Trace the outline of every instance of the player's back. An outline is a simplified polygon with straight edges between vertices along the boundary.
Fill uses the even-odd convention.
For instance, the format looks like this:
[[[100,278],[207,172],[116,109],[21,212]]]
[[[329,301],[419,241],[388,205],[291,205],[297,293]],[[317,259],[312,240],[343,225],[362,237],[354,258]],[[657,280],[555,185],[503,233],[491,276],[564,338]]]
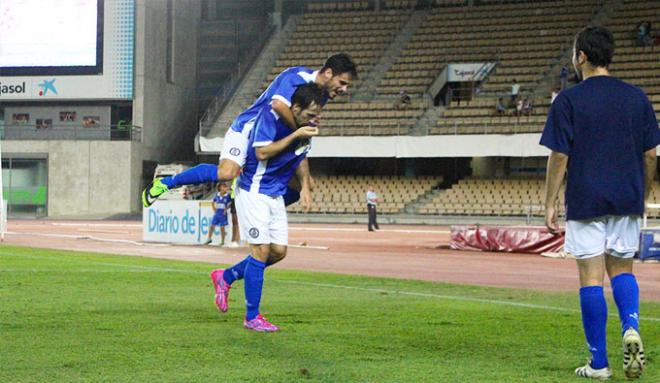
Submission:
[[[241,113],[234,121],[231,126],[234,131],[241,132],[245,123],[255,118],[261,109],[270,105],[273,98],[278,99],[286,103],[290,103],[286,94],[280,94],[289,92],[286,90],[294,89],[298,86],[306,83],[314,81],[313,69],[301,66],[288,68],[280,73],[271,83],[268,87],[251,106]]]
[[[587,149],[611,152],[613,150],[632,150],[640,154],[643,140],[643,133],[649,122],[650,114],[654,114],[652,107],[647,97],[641,89],[614,77],[608,76],[595,76],[587,79],[576,86],[560,92],[561,102],[568,102],[572,111],[571,115],[574,120],[573,145],[574,150]]]
[[[553,150],[567,154],[569,158],[566,196],[569,219],[586,219],[601,215],[616,215],[641,214],[643,210],[644,170],[644,152],[655,146],[658,130],[658,126],[652,106],[642,90],[611,76],[593,76],[573,87],[562,91],[552,105],[541,142]]]

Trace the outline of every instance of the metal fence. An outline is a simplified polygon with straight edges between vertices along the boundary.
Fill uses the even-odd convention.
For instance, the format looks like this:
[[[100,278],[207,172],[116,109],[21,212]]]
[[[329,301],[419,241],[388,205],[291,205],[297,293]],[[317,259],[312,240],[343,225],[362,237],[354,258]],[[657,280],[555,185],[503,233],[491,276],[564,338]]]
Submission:
[[[0,138],[4,140],[78,140],[129,141],[142,142],[142,128],[134,125],[94,125],[89,127],[65,125],[36,125],[18,124],[16,125],[0,125]]]

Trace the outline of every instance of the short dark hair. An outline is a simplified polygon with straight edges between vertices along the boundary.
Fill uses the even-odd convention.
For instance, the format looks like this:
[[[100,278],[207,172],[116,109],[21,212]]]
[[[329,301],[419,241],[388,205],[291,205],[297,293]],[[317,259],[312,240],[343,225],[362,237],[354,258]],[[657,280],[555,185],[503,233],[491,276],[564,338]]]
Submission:
[[[593,66],[600,67],[608,67],[612,60],[614,52],[614,38],[612,33],[607,28],[600,26],[588,26],[577,33],[574,44],[576,53],[580,51],[584,52],[588,60]]]
[[[350,56],[344,53],[339,53],[329,57],[319,72],[323,72],[328,69],[332,70],[334,76],[340,75],[344,73],[349,73],[354,79],[358,79],[357,67]]]
[[[314,83],[308,83],[298,87],[294,93],[291,100],[292,105],[297,104],[303,109],[308,108],[311,104],[313,102],[321,106],[324,104],[325,98],[325,94],[323,89]]]

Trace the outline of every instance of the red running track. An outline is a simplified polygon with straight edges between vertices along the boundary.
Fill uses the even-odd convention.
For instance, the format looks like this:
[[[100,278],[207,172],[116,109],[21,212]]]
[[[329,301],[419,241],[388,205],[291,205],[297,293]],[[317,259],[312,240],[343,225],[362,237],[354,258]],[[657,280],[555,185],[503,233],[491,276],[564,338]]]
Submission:
[[[411,279],[461,284],[554,291],[576,291],[579,287],[575,260],[553,259],[535,255],[456,251],[446,248],[449,241],[448,228],[435,226],[383,226],[380,232],[367,232],[365,225],[293,224],[290,227],[290,244],[305,242],[310,246],[328,247],[327,250],[293,247],[285,260],[278,264],[277,268]],[[247,253],[247,248],[222,248],[206,246],[184,246],[142,243],[142,227],[139,221],[63,221],[41,220],[11,220],[4,244],[56,249],[106,253],[157,258],[230,264],[240,261]],[[648,301],[660,301],[660,263],[635,264],[635,272],[639,281],[641,298]]]

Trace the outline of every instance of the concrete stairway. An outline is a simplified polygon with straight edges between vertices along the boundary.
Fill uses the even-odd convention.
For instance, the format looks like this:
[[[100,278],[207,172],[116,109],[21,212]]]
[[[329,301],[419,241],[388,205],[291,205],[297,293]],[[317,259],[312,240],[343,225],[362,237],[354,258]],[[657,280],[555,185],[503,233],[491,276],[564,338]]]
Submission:
[[[422,195],[415,200],[412,201],[405,205],[403,211],[408,214],[418,214],[420,207],[427,203],[431,202],[436,196],[443,192],[443,190],[436,189],[432,189],[432,190]]]
[[[548,69],[539,83],[537,87],[533,89],[532,93],[539,97],[549,97],[554,87],[559,81],[559,75],[561,68],[565,65],[572,67],[573,43],[573,37],[567,43],[564,51],[554,62]],[[608,20],[623,6],[624,0],[608,0],[603,3],[601,8],[593,15],[589,21],[589,25],[605,25]]]
[[[223,136],[235,118],[254,101],[256,90],[260,89],[268,74],[278,58],[284,50],[291,36],[295,31],[302,17],[298,15],[290,16],[285,26],[270,39],[239,85],[235,89],[234,94],[227,94],[223,97],[219,97],[215,100],[216,105],[224,103],[225,106],[221,110],[215,119],[209,119],[207,122],[210,127],[207,138]]]
[[[418,136],[427,135],[431,127],[435,127],[437,124],[437,122],[442,115],[445,108],[442,106],[434,106],[430,103],[431,106],[426,109],[424,113],[417,121],[410,133],[410,135],[414,136]]]
[[[416,10],[412,12],[410,17],[393,42],[389,46],[378,62],[363,81],[359,89],[357,89],[353,100],[360,101],[371,101],[376,95],[376,90],[378,85],[381,81],[386,73],[400,55],[407,44],[426,18],[428,14],[428,10]]]

